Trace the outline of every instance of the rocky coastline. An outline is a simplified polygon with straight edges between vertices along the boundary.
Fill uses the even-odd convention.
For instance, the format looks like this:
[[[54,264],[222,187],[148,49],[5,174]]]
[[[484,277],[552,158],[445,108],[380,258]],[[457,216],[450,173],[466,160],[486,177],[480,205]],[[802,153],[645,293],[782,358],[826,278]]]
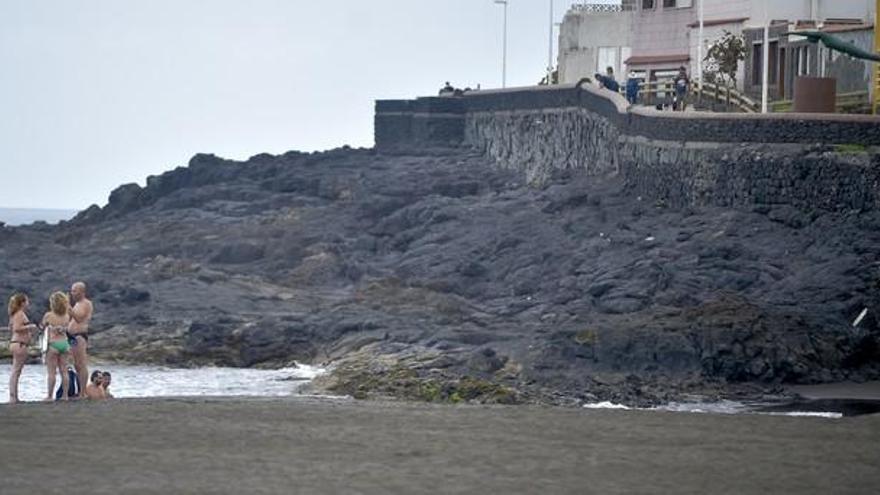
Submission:
[[[91,342],[96,360],[186,366],[282,367],[295,362],[328,365],[332,371],[314,384],[316,390],[362,398],[392,397],[433,402],[535,403],[569,405],[605,400],[643,406],[698,396],[706,398],[750,398],[785,395],[784,385],[880,379],[877,311],[880,307],[880,212],[871,209],[834,211],[781,204],[757,204],[750,207],[676,206],[638,196],[616,176],[598,177],[557,169],[538,184],[476,152],[464,148],[387,152],[343,148],[327,152],[256,156],[242,163],[199,154],[186,166],[113,191],[105,207],[94,206],[62,224],[0,228],[0,291],[26,290],[37,300],[77,279],[87,280],[97,309]],[[866,307],[869,314],[856,329],[850,323]]]

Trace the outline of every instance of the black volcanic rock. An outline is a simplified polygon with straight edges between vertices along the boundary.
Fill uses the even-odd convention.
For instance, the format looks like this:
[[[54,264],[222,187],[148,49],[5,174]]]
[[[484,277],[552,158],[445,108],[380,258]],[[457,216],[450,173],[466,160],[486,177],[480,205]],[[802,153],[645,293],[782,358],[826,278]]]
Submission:
[[[761,205],[747,211],[709,207],[676,209],[630,197],[617,178],[596,178],[565,171],[542,186],[527,185],[517,173],[499,168],[479,155],[461,150],[389,155],[345,149],[317,154],[258,155],[241,163],[199,154],[186,166],[149,179],[145,188],[130,184],[115,190],[105,208],[92,207],[61,226],[0,229],[0,290],[25,289],[33,295],[35,315],[44,310],[47,295],[81,278],[88,283],[96,304],[92,350],[101,358],[184,365],[285,366],[295,360],[338,365],[326,388],[362,395],[378,392],[430,400],[561,401],[583,398],[648,403],[689,391],[713,392],[740,383],[759,383],[759,390],[772,390],[780,383],[880,378],[877,312],[880,307],[880,213],[804,211],[781,205]],[[858,329],[850,324],[865,307],[870,311]]]

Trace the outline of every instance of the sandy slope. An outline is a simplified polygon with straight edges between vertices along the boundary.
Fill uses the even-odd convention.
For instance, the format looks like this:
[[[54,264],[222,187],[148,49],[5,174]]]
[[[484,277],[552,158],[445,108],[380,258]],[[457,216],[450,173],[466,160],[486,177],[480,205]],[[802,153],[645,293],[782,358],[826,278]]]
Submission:
[[[835,420],[757,416],[726,416],[517,407],[457,407],[315,399],[259,400],[183,399],[0,407],[0,476],[2,493],[356,493],[738,493],[877,493],[880,488],[880,416]],[[69,441],[78,429],[88,453],[73,454]]]

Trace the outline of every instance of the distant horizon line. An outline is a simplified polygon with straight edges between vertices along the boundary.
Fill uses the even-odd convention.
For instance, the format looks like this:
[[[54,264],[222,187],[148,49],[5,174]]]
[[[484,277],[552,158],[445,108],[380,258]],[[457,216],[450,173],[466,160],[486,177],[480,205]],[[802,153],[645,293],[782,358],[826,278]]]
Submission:
[[[82,210],[82,208],[76,208],[54,207],[50,208],[42,207],[29,207],[7,206],[0,206],[0,210],[6,210],[4,211],[15,210],[44,211],[51,212],[78,212]]]

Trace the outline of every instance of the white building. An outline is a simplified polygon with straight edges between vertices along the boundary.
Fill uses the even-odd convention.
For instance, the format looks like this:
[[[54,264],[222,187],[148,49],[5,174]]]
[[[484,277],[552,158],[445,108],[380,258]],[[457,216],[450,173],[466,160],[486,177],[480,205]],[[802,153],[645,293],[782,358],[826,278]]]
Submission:
[[[612,67],[618,80],[622,81],[626,70],[625,62],[631,55],[631,45],[632,5],[635,0],[630,0],[622,4],[616,5],[583,3],[574,5],[566,14],[560,27],[558,65],[560,83],[574,83],[585,77],[592,77],[596,73],[605,73],[607,67]]]

